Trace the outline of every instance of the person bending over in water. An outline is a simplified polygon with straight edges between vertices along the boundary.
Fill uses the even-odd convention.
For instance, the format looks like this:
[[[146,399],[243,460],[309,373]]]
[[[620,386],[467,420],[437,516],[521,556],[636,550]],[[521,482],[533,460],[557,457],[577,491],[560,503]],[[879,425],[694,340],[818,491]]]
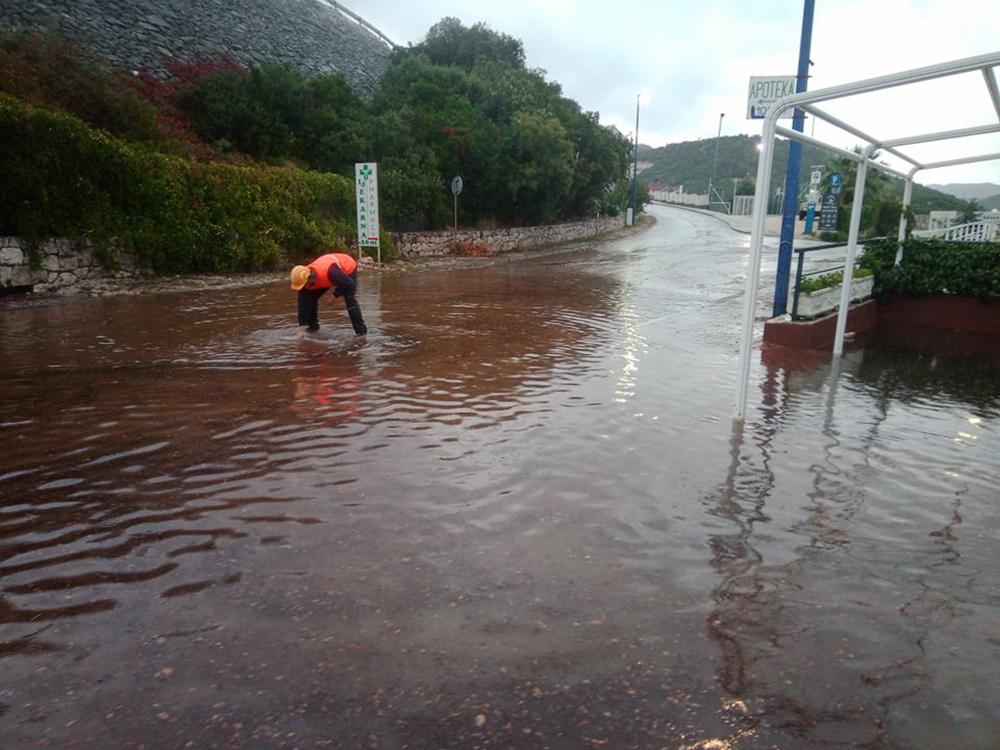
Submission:
[[[341,253],[329,253],[320,256],[307,265],[297,265],[290,271],[291,290],[298,292],[298,315],[299,337],[303,336],[305,332],[315,332],[319,330],[318,311],[318,300],[328,289],[333,288],[334,297],[344,296],[346,308],[356,335],[361,336],[367,334],[367,327],[363,319],[360,307],[355,296],[357,284],[357,262],[352,256]]]

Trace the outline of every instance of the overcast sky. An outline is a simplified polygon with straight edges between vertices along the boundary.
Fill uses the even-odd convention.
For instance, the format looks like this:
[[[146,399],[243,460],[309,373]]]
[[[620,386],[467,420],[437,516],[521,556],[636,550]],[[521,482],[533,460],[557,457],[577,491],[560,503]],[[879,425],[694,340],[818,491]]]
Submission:
[[[581,0],[425,0],[408,4],[397,0],[343,0],[345,4],[399,44],[418,43],[432,25],[445,16],[456,16],[467,26],[480,22],[523,41],[528,67],[541,68],[586,110],[598,110],[603,124],[614,124],[625,134],[634,132],[636,94],[641,92],[640,141],[653,146],[716,136],[722,112],[722,135],[760,134],[760,122],[746,119],[748,77],[752,75],[795,75],[803,13],[803,0],[638,0],[630,3]],[[812,40],[810,90],[1000,50],[1000,0],[816,0]],[[981,73],[976,73],[821,105],[830,113],[881,139],[998,122]],[[910,148],[911,157],[927,162],[1000,151],[1000,134]],[[924,183],[1000,181],[1000,160],[925,172],[916,178]],[[819,123],[813,133],[841,147],[853,147],[858,139]],[[905,164],[890,158],[885,160],[898,168]],[[807,120],[806,134],[814,130]]]

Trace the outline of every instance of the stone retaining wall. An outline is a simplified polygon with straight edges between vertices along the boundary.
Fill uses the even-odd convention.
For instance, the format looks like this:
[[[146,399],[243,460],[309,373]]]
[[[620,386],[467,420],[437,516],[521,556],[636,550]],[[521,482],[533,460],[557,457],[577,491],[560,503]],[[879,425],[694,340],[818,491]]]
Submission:
[[[115,281],[140,277],[134,254],[122,251],[114,252],[115,271],[104,270],[89,244],[62,239],[51,239],[40,244],[37,253],[40,258],[39,268],[32,270],[25,242],[15,237],[0,237],[0,292],[13,289],[62,294],[100,294],[116,291]],[[569,241],[585,239],[623,226],[623,217],[603,217],[596,219],[555,225],[489,230],[463,230],[455,234],[451,232],[426,232],[398,233],[392,235],[403,259],[461,254],[474,255],[490,255],[549,246]]]
[[[116,271],[105,270],[94,254],[92,247],[87,243],[76,243],[63,239],[52,239],[40,244],[37,253],[40,258],[40,266],[37,270],[30,267],[29,253],[21,239],[14,237],[0,237],[0,292],[14,288],[22,288],[38,292],[53,292],[63,294],[88,293],[100,293],[111,289],[113,280],[138,276],[134,255],[122,251],[115,254]]]
[[[455,253],[461,254],[488,255],[552,245],[567,241],[587,238],[624,225],[624,217],[602,217],[583,221],[553,225],[485,230],[461,230],[456,233],[448,231],[395,233],[391,235],[399,251],[401,257],[405,259],[422,257],[443,256]]]
[[[52,31],[96,53],[117,68],[128,71],[144,69],[162,77],[168,75],[164,63],[168,60],[218,59],[225,55],[246,66],[268,62],[287,63],[307,75],[340,72],[358,94],[370,99],[383,73],[391,50],[389,44],[329,4],[318,0],[45,0],[1,0],[0,5],[0,27],[23,31]]]

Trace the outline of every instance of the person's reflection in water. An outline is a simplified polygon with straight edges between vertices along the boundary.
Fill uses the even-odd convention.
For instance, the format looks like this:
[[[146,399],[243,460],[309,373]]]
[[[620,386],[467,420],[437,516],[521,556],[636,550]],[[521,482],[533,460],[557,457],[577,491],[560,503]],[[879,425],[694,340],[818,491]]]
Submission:
[[[346,359],[335,366],[329,362],[303,363],[296,368],[296,374],[293,378],[294,389],[292,403],[292,410],[303,419],[343,421],[355,418],[358,414],[361,395],[361,380],[355,362]]]

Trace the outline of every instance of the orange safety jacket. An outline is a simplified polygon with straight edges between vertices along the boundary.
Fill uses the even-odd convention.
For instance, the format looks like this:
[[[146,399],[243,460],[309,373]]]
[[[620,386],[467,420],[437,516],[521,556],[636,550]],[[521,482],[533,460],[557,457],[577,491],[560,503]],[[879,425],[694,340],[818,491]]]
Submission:
[[[304,287],[306,289],[325,289],[333,286],[329,276],[330,266],[337,266],[346,276],[351,274],[357,269],[357,262],[352,256],[340,253],[323,254],[306,266],[315,271],[315,280]]]

